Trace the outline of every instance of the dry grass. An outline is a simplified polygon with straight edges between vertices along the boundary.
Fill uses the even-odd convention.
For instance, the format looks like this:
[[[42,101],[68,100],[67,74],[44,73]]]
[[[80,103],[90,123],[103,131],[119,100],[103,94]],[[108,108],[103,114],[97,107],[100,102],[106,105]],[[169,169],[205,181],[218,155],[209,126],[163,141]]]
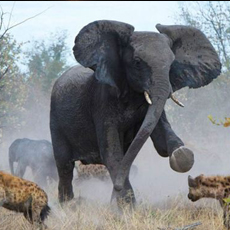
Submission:
[[[49,230],[132,230],[171,230],[198,222],[202,222],[202,225],[196,227],[195,230],[223,230],[222,219],[222,211],[218,203],[212,200],[207,200],[199,204],[199,206],[187,200],[185,194],[173,198],[164,202],[160,202],[156,204],[150,204],[146,201],[138,204],[135,211],[129,211],[124,208],[123,215],[118,214],[115,207],[114,208],[107,204],[103,204],[95,201],[83,200],[70,202],[63,207],[57,202],[57,188],[48,190],[48,192],[52,210],[51,214],[45,222]],[[29,230],[33,229],[29,223],[24,219],[23,215],[1,208],[0,209],[0,230],[11,230],[15,229],[20,230]]]

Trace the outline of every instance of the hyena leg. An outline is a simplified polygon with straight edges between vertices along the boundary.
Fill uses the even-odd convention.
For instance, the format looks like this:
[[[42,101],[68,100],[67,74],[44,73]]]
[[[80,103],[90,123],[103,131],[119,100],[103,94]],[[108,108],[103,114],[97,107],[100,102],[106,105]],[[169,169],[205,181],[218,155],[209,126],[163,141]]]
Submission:
[[[25,211],[24,212],[24,217],[32,224],[33,224],[32,215],[32,197],[30,196],[24,204]]]
[[[227,230],[230,230],[230,208],[228,203],[223,209],[223,216],[224,226],[225,226]]]
[[[4,189],[0,187],[0,207],[4,205],[2,204],[4,204],[6,200],[6,196],[5,191]]]
[[[47,217],[42,216],[42,211],[47,204],[45,200],[34,199],[32,202],[32,217],[33,223],[34,225],[39,227],[40,230],[45,229],[48,227],[44,224],[44,219]]]
[[[32,205],[32,224],[39,227],[39,229],[43,229],[42,224],[42,222],[40,216],[42,208],[41,206],[35,203],[35,204]]]
[[[227,230],[230,230],[230,209],[229,204],[225,203],[221,198],[219,201],[219,202],[223,210],[223,223]]]
[[[47,229],[47,227],[41,220],[40,215],[42,208],[34,206],[32,209],[33,209],[33,212],[30,208],[27,212],[24,212],[24,215],[27,220],[36,227],[36,229],[42,230]]]
[[[30,209],[26,210],[28,211],[24,211],[24,213],[23,213],[25,218],[32,224],[33,224],[32,215],[32,210]]]

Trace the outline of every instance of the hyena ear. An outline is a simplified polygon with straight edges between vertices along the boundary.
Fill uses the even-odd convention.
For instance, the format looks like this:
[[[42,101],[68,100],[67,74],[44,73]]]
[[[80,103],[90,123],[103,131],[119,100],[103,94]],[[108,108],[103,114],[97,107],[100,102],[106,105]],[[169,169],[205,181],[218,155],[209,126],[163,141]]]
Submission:
[[[188,183],[189,187],[192,187],[193,188],[198,186],[197,181],[194,179],[189,175],[188,178]]]
[[[205,174],[201,174],[196,178],[195,178],[198,184],[200,184],[205,176],[203,175]]]

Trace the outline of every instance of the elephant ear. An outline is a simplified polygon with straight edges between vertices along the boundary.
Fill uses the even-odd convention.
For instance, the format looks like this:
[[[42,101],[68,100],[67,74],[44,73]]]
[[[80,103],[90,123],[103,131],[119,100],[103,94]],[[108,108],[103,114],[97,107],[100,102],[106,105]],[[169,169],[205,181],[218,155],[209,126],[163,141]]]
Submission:
[[[126,46],[129,42],[130,37],[134,31],[134,27],[128,24],[116,21],[100,20],[101,21],[96,21],[89,24],[84,27],[75,38],[75,46],[73,47],[74,55],[77,61],[85,67],[88,67],[94,70],[96,79],[103,83],[105,83],[118,89],[118,83],[121,73],[121,57],[122,48]]]
[[[221,73],[221,64],[218,56],[214,48],[210,42],[204,34],[199,30],[193,27],[189,26],[184,26],[178,25],[168,26],[157,24],[156,27],[160,33],[166,34],[172,41],[171,48],[175,56],[175,60],[173,62],[171,66],[170,73],[170,81],[174,92],[175,91],[187,86],[190,88],[196,88],[207,85]]]

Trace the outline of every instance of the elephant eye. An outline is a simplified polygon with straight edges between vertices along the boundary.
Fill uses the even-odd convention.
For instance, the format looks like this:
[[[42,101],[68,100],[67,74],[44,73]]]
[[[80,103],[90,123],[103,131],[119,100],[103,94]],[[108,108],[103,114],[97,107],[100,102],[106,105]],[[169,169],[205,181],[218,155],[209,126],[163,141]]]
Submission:
[[[140,67],[141,59],[137,57],[134,59],[134,62],[135,66]]]

